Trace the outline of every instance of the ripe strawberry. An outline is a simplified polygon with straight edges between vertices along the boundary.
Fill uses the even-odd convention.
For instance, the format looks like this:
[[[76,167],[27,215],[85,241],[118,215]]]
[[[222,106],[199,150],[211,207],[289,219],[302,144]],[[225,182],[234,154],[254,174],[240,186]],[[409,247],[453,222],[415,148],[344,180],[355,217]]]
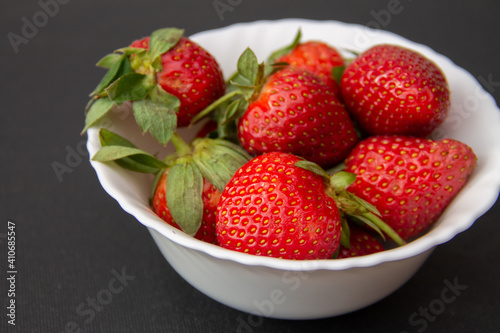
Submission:
[[[130,46],[117,50],[101,59],[97,65],[109,70],[91,94],[92,100],[87,104],[85,126],[82,133],[95,124],[115,106],[132,100],[134,117],[143,132],[148,132],[163,145],[167,144],[177,128],[187,126],[197,114],[224,94],[225,90],[225,83],[221,69],[213,56],[200,46],[188,38],[183,36],[183,30],[172,28],[155,30],[150,36],[133,42]]]
[[[340,66],[344,66],[344,61],[340,53],[333,47],[323,42],[317,41],[308,41],[297,45],[288,53],[276,59],[276,62],[285,62],[295,67],[298,67],[310,71],[319,77],[337,97],[340,97],[340,87],[333,76],[333,69]]]
[[[188,125],[193,117],[211,103],[224,94],[225,88],[225,83],[222,71],[215,58],[199,45],[186,37],[182,37],[171,49],[161,55],[161,61],[164,69],[156,73],[156,79],[158,84],[167,92],[179,98],[180,102],[177,124],[180,128]],[[134,41],[130,47],[149,49],[150,36],[142,39]],[[146,72],[152,70],[145,67],[144,63],[135,64],[132,61],[132,67],[136,66],[136,71],[141,72]]]
[[[329,177],[318,165],[288,153],[272,152],[256,157],[241,167],[235,174],[224,189],[218,206],[216,227],[218,243],[225,248],[250,254],[288,259],[324,259],[331,258],[341,242],[341,227],[344,222],[344,214],[356,217],[364,221],[368,220],[387,231],[390,237],[397,235],[371,213],[371,207],[344,190],[353,174],[341,173]],[[404,244],[396,236],[397,243]]]
[[[345,161],[347,171],[357,174],[356,181],[349,187],[349,191],[371,203],[378,209],[384,221],[389,225],[404,239],[412,238],[428,228],[437,221],[445,208],[465,184],[476,165],[476,156],[470,147],[456,140],[446,139],[439,141],[399,136],[378,136],[369,138],[359,143]]]
[[[216,214],[216,209],[220,198],[221,192],[214,186],[205,179],[203,179],[203,189],[202,193],[203,209],[203,214],[200,228],[198,230],[194,236],[197,239],[210,243],[216,244],[216,232],[215,228]],[[173,218],[168,207],[166,199],[167,177],[169,169],[167,169],[160,178],[156,186],[152,200],[153,211],[166,222],[176,228],[182,230]]]
[[[357,141],[357,135],[352,122],[343,105],[317,76],[305,70],[292,67],[287,67],[274,73],[267,78],[258,95],[250,104],[238,122],[238,136],[243,147],[250,153],[255,155],[273,151],[279,151],[294,154],[316,163],[325,168],[329,168],[344,159]]]
[[[446,117],[450,104],[448,84],[444,75],[437,65],[419,53],[399,46],[389,45],[377,45],[358,56],[344,71],[341,81],[342,96],[347,108],[358,123],[362,131],[370,135],[395,134],[424,137],[430,134]]]
[[[273,152],[255,158],[239,169],[224,190],[218,208],[216,229],[219,245],[225,248],[251,254],[292,259],[330,259],[339,245],[341,229],[341,221],[338,209],[333,199],[326,194],[323,180],[320,176],[294,165],[300,158],[289,154]]]
[[[362,256],[380,252],[384,250],[383,245],[371,234],[365,230],[355,225],[350,225],[350,247],[345,247],[341,245],[339,249],[339,252],[337,257],[338,259]]]

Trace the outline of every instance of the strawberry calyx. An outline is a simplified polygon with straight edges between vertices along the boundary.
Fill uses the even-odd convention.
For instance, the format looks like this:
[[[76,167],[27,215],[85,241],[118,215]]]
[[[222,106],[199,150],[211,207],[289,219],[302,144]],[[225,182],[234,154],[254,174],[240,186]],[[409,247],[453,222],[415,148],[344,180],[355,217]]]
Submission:
[[[197,166],[205,178],[220,191],[222,192],[229,181],[237,170],[251,158],[246,151],[239,146],[231,142],[222,139],[198,138],[192,142],[193,151],[192,156],[193,163]]]
[[[85,111],[86,115],[85,124],[82,134],[89,128],[94,125],[106,115],[115,105],[119,106],[127,101],[132,101],[133,111],[134,116],[142,131],[151,133],[154,138],[162,144],[166,145],[175,131],[177,124],[177,114],[181,104],[177,97],[167,92],[157,83],[156,74],[164,69],[160,57],[177,44],[183,35],[183,30],[175,28],[165,28],[154,31],[151,35],[148,49],[136,47],[126,47],[119,49],[103,58],[96,65],[100,67],[107,68],[107,72],[98,85],[90,95],[91,99],[88,104]]]
[[[332,175],[329,180],[331,186],[327,188],[327,192],[336,202],[340,210],[350,217],[361,222],[374,230],[385,240],[384,234],[387,235],[400,246],[406,244],[406,243],[395,231],[380,218],[381,215],[377,208],[371,204],[346,190],[356,179],[356,175],[345,171],[341,171]]]
[[[209,116],[218,123],[217,130],[219,138],[225,138],[237,142],[235,121],[244,114],[251,102],[258,98],[262,87],[265,83],[268,76],[287,65],[286,63],[272,63],[263,62],[259,63],[256,55],[250,48],[246,48],[237,61],[237,71],[228,79],[227,84],[226,94],[208,106],[194,117],[190,123],[193,124],[205,117]]]
[[[137,72],[146,74],[159,72],[163,70],[163,66],[161,60],[161,56],[177,44],[183,36],[185,30],[174,28],[163,28],[155,31],[151,34],[148,49],[144,52],[134,53],[137,55],[131,59],[131,67]],[[136,52],[136,48],[130,47],[125,49],[133,50],[131,52]]]
[[[310,171],[322,177],[323,177],[327,194],[334,199],[341,214],[343,225],[341,239],[341,244],[345,247],[349,248],[349,230],[347,222],[344,215],[348,216],[356,221],[369,227],[378,233],[384,240],[386,235],[400,246],[407,244],[393,229],[380,218],[381,215],[375,206],[360,198],[347,190],[350,185],[356,180],[356,175],[352,173],[344,171],[340,171],[333,174],[331,176],[318,165],[309,161],[303,160],[295,163],[296,166]]]
[[[163,174],[167,172],[167,183],[164,196],[173,219],[184,232],[190,235],[195,235],[201,226],[203,214],[203,203],[202,196],[204,179],[222,191],[236,171],[251,158],[241,147],[228,141],[220,139],[198,138],[189,144],[185,142],[177,132],[173,134],[171,140],[177,151],[162,160],[136,147],[132,143],[118,135],[106,129],[102,128],[99,133],[99,137],[102,147],[92,158],[92,160],[102,162],[114,162],[121,167],[136,172],[154,174],[151,198],[155,192],[158,183]]]
[[[200,227],[202,222],[203,210],[202,192],[204,179],[213,185],[221,192],[237,170],[249,160],[249,156],[239,147],[227,141],[220,139],[200,138],[196,139],[189,145],[183,141],[179,135],[175,134],[171,139],[178,150],[176,154],[168,156],[164,161],[170,167],[167,177],[167,183],[165,196],[167,205],[174,220],[184,232],[190,235],[195,235]]]

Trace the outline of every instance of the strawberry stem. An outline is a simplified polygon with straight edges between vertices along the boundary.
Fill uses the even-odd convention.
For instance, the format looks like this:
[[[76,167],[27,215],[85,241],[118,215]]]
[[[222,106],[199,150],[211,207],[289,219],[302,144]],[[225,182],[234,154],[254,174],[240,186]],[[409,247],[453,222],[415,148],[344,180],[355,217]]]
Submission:
[[[237,95],[242,95],[241,91],[237,90],[235,90],[231,92],[224,95],[208,106],[199,113],[191,120],[191,124],[193,124],[209,114],[216,108],[233,97]]]
[[[191,148],[186,142],[178,133],[174,133],[171,138],[171,141],[174,145],[177,151],[178,155],[183,155],[188,154],[192,150]]]
[[[374,214],[371,212],[364,212],[366,213],[362,213],[359,215],[368,220],[374,224],[382,231],[386,234],[394,241],[400,246],[405,245],[406,243],[393,229],[382,220]],[[356,217],[356,215],[353,216]]]

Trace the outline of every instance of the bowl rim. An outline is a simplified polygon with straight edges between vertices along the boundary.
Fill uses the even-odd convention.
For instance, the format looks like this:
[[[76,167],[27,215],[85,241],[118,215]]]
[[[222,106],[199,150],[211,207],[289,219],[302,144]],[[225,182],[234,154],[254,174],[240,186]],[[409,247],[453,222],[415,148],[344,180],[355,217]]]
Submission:
[[[332,271],[375,266],[416,256],[433,249],[438,245],[448,242],[456,235],[471,227],[477,219],[485,213],[496,203],[500,190],[500,171],[496,177],[480,180],[489,186],[484,188],[482,192],[484,198],[477,209],[461,217],[458,222],[451,227],[443,228],[433,228],[423,236],[412,241],[404,246],[365,256],[338,260],[325,259],[304,261],[283,259],[251,255],[230,250],[198,240],[165,223],[153,213],[149,206],[133,201],[106,176],[108,172],[114,172],[117,166],[89,160],[104,190],[119,203],[123,210],[135,217],[138,221],[147,227],[155,230],[173,242],[191,250],[202,252],[212,257],[222,260],[226,260],[249,266],[262,266],[281,270],[298,271],[330,270]],[[250,29],[261,25],[289,24],[299,26],[317,25],[342,26],[354,29],[367,29],[373,31],[373,29],[361,25],[331,20],[315,20],[290,18],[275,20],[262,20],[236,23],[220,28],[203,31],[190,36],[195,42],[208,34],[224,32],[233,29]],[[478,82],[469,72],[453,63],[450,59],[436,52],[427,46],[413,42],[394,33],[376,29],[376,33],[391,35],[395,38],[400,39],[406,44],[414,45],[418,48],[426,50],[433,60],[439,59],[440,63],[446,63],[461,74],[466,76],[469,81],[487,97],[481,101],[490,109],[494,109],[498,112],[496,121],[500,126],[500,113],[496,102],[490,94],[484,90]],[[98,127],[93,127],[88,130],[87,149],[92,157],[98,148],[95,143],[98,133]],[[500,134],[496,141],[492,143],[491,147],[497,147],[496,151],[491,149],[494,169],[500,170]],[[480,177],[474,173],[471,177]]]

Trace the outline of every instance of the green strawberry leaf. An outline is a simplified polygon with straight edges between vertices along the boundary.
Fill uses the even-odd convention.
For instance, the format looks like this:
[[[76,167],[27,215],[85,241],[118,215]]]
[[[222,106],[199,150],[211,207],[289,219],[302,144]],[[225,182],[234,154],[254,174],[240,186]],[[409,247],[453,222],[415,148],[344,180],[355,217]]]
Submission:
[[[336,191],[342,191],[344,190],[352,184],[356,179],[356,174],[344,171],[341,171],[334,174],[330,177],[330,184],[334,189]]]
[[[249,161],[250,157],[246,151],[239,146],[226,140],[220,139],[198,139],[193,142],[194,148],[193,161],[198,167],[204,178],[222,192],[226,185],[233,176],[236,171],[247,162]]]
[[[269,76],[278,71],[283,69],[288,66],[289,66],[289,63],[285,62],[279,62],[268,65],[266,65],[264,69],[264,72],[266,76]]]
[[[127,74],[132,72],[131,67],[126,55],[122,54],[111,66],[107,72],[98,85],[90,95],[91,96],[99,95],[103,92],[113,83],[119,78]],[[107,61],[109,65],[109,60],[107,60]]]
[[[105,128],[101,128],[99,132],[99,139],[102,147],[103,146],[118,146],[131,147],[135,148],[135,147],[131,142],[120,136]]]
[[[165,163],[159,160],[155,157],[141,150],[129,150],[128,153],[134,153],[125,157],[119,157],[126,153],[125,148],[137,149],[131,142],[120,136],[102,127],[99,132],[99,139],[102,146],[101,150],[104,149],[104,152],[98,152],[101,156],[94,156],[93,159],[98,160],[102,158],[107,161],[111,159],[117,164],[123,168],[134,171],[144,173],[157,173],[167,167]],[[109,148],[103,149],[106,147],[122,147],[117,151],[113,151],[114,149],[109,150]],[[119,159],[112,159],[117,157]]]
[[[139,47],[135,47],[127,46],[129,47],[125,47],[115,50],[115,53],[118,53],[126,55],[126,56],[139,54],[146,53],[147,51],[147,49]]]
[[[163,106],[164,107],[171,109],[176,113],[179,111],[180,104],[180,100],[175,96],[165,91],[161,86],[157,85],[151,91],[148,97],[152,99],[152,101]]]
[[[121,60],[122,56],[120,55],[122,54],[112,53],[105,56],[98,61],[96,65],[98,67],[109,69],[114,65]]]
[[[341,83],[341,79],[346,67],[345,65],[341,65],[332,68],[332,76],[337,83],[339,84]]]
[[[161,71],[163,68],[161,60],[161,55],[169,50],[176,45],[184,34],[184,30],[179,29],[175,28],[165,28],[154,31],[151,35],[149,46],[149,54],[148,56],[151,61],[152,65],[157,71]]]
[[[119,78],[106,88],[106,91],[110,99],[119,105],[126,101],[138,101],[143,100],[156,85],[154,76],[137,73],[128,73]]]
[[[176,112],[179,110],[180,102],[178,98],[166,92],[160,87],[156,86],[146,98],[142,100],[133,103],[133,111],[135,119],[143,132],[149,131],[154,138],[163,145],[166,145],[170,140],[176,128],[177,122],[177,117]]]
[[[381,235],[384,240],[385,238],[384,234],[388,236],[400,246],[407,244],[393,229],[377,216],[370,212],[364,212],[366,213],[351,215],[360,220],[377,232]]]
[[[334,253],[330,259],[338,259],[338,256],[340,252],[340,246],[339,246]]]
[[[309,171],[314,173],[326,179],[329,179],[329,175],[327,174],[325,170],[315,163],[310,161],[304,160],[300,160],[302,161],[296,161],[295,166]]]
[[[370,228],[374,231],[381,237],[383,241],[387,241],[384,234],[377,224],[373,222],[369,219],[363,216],[359,215],[350,215],[351,218],[361,226],[365,225],[366,226]]]
[[[195,164],[186,160],[184,161],[178,161],[170,170],[167,176],[166,201],[169,209],[174,220],[184,232],[192,236],[196,234],[201,225],[203,213],[203,202],[202,198],[203,186],[203,178],[201,173]]]
[[[230,84],[240,92],[246,100],[250,100],[254,94],[256,90],[256,88],[255,86],[251,86],[244,84],[242,84],[231,81]]]
[[[145,173],[155,173],[167,167],[167,165],[152,155],[140,149],[134,147],[116,146],[103,146],[92,158],[93,161],[106,162],[114,161],[122,167],[133,171]]]
[[[344,214],[341,214],[341,219],[342,223],[341,234],[340,243],[343,247],[348,248],[350,248],[350,230],[349,225],[346,218],[345,218]]]
[[[237,69],[239,74],[246,79],[252,84],[250,85],[256,85],[259,68],[259,64],[256,56],[254,52],[248,47],[241,55],[238,60],[237,65]]]
[[[352,49],[343,48],[343,51],[345,51],[352,54],[354,57],[358,57],[361,53],[358,51],[356,51]]]
[[[86,115],[85,122],[85,126],[82,131],[81,134],[85,133],[88,129],[99,121],[104,116],[111,110],[115,103],[107,97],[103,97],[96,100],[94,102],[90,107]]]
[[[276,60],[288,53],[292,51],[300,42],[302,35],[301,29],[299,29],[292,43],[282,48],[275,51],[270,55],[266,61],[266,64],[271,64],[275,63]]]
[[[226,111],[223,116],[222,120],[221,125],[226,125],[233,121],[235,121],[243,115],[247,109],[249,104],[247,100],[241,99],[239,100],[234,101],[227,107]]]
[[[377,208],[373,205],[367,201],[349,192],[348,193],[351,199],[356,202],[359,206],[364,208],[367,211],[372,213],[379,217],[381,216],[381,214]]]

